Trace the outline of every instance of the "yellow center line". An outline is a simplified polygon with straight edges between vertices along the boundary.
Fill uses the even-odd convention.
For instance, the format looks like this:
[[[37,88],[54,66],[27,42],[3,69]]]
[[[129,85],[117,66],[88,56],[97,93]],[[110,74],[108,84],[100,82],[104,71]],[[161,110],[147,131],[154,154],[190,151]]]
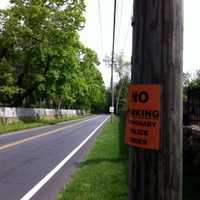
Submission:
[[[68,128],[75,127],[81,123],[77,123],[79,124],[70,125],[60,128],[59,128],[55,130],[49,131],[39,135],[30,137],[25,139],[19,140],[15,142],[10,143],[3,145],[0,146],[0,150],[4,150],[8,148],[13,147],[17,145],[22,144],[29,141],[45,136],[53,134],[66,129]]]

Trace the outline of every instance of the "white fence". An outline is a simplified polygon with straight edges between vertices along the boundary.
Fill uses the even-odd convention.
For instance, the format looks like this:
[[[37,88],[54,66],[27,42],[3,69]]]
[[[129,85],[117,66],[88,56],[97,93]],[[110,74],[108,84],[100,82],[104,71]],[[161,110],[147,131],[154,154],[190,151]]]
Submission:
[[[68,109],[70,110],[62,109],[58,110],[54,109],[49,109],[35,108],[37,109],[29,108],[22,108],[0,107],[0,118],[3,119],[18,119],[22,118],[26,119],[27,118],[36,119],[46,117],[66,116],[71,116],[84,115],[85,113],[84,111],[78,110]]]

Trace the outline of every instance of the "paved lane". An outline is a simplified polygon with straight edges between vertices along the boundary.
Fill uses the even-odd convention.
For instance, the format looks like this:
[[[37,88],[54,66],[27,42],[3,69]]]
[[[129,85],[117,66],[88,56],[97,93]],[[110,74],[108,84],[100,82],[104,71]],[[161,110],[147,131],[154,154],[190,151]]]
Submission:
[[[58,125],[54,125],[42,128],[25,131],[18,133],[0,137],[0,199],[9,200],[17,200],[22,198],[29,191],[67,156],[89,136],[108,116],[106,115],[99,115],[86,120],[63,123]],[[70,175],[74,167],[75,163],[81,160],[93,139],[90,139],[88,143],[81,148],[76,155],[75,155],[46,183],[31,199],[43,200],[47,199],[49,200],[54,198],[62,185]]]

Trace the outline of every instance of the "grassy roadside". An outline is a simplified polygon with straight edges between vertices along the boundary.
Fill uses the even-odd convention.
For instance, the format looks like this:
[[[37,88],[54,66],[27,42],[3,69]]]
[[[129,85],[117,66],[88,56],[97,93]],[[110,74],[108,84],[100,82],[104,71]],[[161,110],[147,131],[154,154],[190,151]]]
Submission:
[[[23,121],[19,121],[9,124],[0,124],[0,135],[3,134],[11,132],[16,131],[22,130],[30,128],[34,128],[46,125],[51,125],[66,121],[72,120],[79,119],[83,118],[83,116],[70,116],[66,117],[65,117],[57,119],[44,119],[33,121],[27,122]]]
[[[83,162],[81,162],[80,166],[71,180],[66,186],[62,192],[58,195],[57,200],[121,200],[125,200],[128,198],[127,193],[128,189],[127,182],[128,177],[127,176],[128,172],[127,163],[127,148],[124,144],[124,135],[123,137],[124,124],[123,120],[118,118],[114,118],[113,123],[109,122],[103,128],[101,133],[98,137],[95,144]]]

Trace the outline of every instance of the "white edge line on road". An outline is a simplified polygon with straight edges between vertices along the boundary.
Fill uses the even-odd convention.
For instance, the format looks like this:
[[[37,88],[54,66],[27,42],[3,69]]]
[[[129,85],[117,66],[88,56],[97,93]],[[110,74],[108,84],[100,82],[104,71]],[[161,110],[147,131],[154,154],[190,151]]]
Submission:
[[[97,131],[110,117],[109,115],[98,127],[93,130],[87,138],[79,145],[70,153],[65,157],[63,161],[62,161],[51,171],[37,184],[28,192],[19,200],[30,200],[45,184],[61,169],[72,157],[73,156],[83,147],[83,145],[87,143],[87,142]]]

